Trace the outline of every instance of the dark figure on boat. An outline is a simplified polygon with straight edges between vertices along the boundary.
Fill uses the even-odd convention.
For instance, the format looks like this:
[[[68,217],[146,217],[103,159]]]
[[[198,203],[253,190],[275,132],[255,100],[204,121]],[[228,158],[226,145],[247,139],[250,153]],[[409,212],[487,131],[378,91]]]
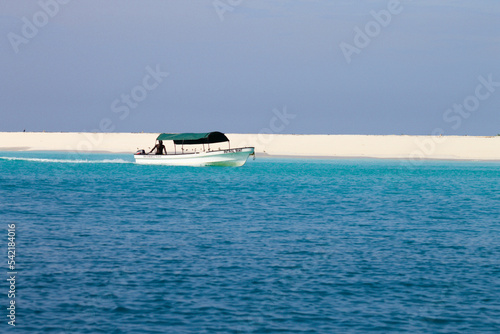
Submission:
[[[154,149],[155,150],[156,148],[156,155],[160,155],[167,154],[167,152],[162,140],[159,140],[158,144],[156,144],[153,148],[148,154],[152,153]]]

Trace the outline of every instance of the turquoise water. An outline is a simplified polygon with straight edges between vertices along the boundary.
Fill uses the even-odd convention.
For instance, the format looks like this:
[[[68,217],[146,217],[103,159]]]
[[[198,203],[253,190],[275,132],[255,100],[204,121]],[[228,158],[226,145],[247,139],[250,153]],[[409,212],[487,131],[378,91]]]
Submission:
[[[415,333],[500,332],[500,164],[476,162],[425,162],[415,168],[397,160],[285,160],[256,158],[240,168],[199,168],[134,165],[130,155],[74,155],[62,153],[0,152],[0,220],[6,232],[8,223],[16,223],[18,278],[16,282],[17,332],[82,333],[319,333],[410,332]],[[5,330],[8,301],[5,284],[1,297]]]

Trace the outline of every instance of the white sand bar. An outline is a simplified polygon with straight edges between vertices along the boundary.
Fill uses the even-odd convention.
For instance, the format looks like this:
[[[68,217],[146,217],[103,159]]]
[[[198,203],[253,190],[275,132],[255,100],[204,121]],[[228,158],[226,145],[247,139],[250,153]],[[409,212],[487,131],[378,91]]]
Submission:
[[[257,154],[265,154],[275,156],[319,157],[360,157],[373,158],[426,159],[489,160],[500,160],[500,136],[417,136],[395,135],[321,135],[255,134],[226,134],[231,141],[231,147],[254,146]],[[0,132],[0,151],[67,151],[90,152],[135,153],[137,149],[149,149],[154,146],[157,133],[66,133],[44,132]],[[211,144],[212,149],[228,147],[227,143]],[[174,150],[171,144],[166,146],[169,152]]]

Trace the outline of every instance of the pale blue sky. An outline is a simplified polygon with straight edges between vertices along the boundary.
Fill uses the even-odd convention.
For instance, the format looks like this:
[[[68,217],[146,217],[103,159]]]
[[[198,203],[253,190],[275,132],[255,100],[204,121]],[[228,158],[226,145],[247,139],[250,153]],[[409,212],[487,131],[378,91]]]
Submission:
[[[213,131],[255,133],[268,130],[275,108],[296,115],[280,132],[286,133],[371,134],[430,134],[437,129],[444,134],[495,135],[500,133],[500,0],[402,1],[386,26],[377,23],[370,11],[386,10],[392,1],[302,0],[289,1],[231,0],[196,0],[62,1],[55,7],[55,0],[41,0],[47,5],[45,11],[38,1],[0,1],[0,131],[90,131],[110,127],[117,132],[198,132]],[[374,29],[368,46],[351,55],[349,64],[340,47],[342,43],[355,46],[355,27],[364,31],[367,25]],[[499,85],[479,88],[480,98],[475,98],[480,76]],[[453,104],[465,104],[473,111],[453,111]],[[146,77],[157,69],[169,76]],[[35,34],[26,27],[31,24],[38,30]],[[128,103],[123,98],[134,92]],[[219,4],[219,14],[213,4]]]

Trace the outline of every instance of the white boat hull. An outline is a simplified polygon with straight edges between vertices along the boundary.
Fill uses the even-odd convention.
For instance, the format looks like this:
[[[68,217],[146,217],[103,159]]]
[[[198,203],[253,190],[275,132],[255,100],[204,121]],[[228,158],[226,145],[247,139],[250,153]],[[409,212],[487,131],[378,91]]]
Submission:
[[[243,148],[239,148],[213,151],[179,154],[155,155],[134,155],[136,164],[155,165],[186,166],[227,166],[236,167],[243,166],[248,159],[249,155],[254,154],[254,147],[247,147]]]

